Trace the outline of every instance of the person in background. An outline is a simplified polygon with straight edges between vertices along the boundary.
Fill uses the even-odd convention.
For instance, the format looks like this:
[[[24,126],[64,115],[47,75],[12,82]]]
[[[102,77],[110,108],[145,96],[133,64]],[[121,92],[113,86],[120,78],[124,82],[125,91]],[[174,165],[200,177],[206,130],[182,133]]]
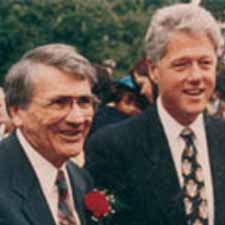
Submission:
[[[93,93],[98,97],[99,101],[99,106],[105,105],[106,104],[112,100],[111,97],[112,99],[111,87],[113,82],[113,78],[112,76],[104,66],[98,64],[94,64],[94,67],[96,71],[96,74],[97,80],[95,84],[92,89]]]
[[[102,63],[102,64],[109,74],[111,77],[113,74],[113,72],[116,67],[116,61],[113,59],[105,59]]]
[[[60,225],[64,224],[77,225],[89,225],[90,223],[83,201],[85,195],[92,187],[92,179],[85,170],[77,167],[70,159],[79,155],[83,150],[83,145],[91,124],[95,109],[95,99],[91,91],[95,78],[95,73],[90,63],[71,46],[63,44],[49,44],[32,49],[28,52],[11,68],[6,76],[4,86],[7,109],[16,127],[16,131],[0,143],[0,225]]]
[[[223,104],[222,98],[219,92],[217,91],[215,91],[211,97],[207,106],[207,111],[209,114],[210,115],[221,118],[224,118],[220,116],[223,116],[219,114],[222,112],[221,111],[221,107]]]
[[[114,95],[115,107],[118,111],[128,116],[133,116],[138,114],[142,112],[141,111],[139,103],[139,96],[136,88],[132,80],[130,75],[127,75],[116,81],[115,85],[114,89],[115,88],[113,95]]]
[[[110,124],[114,124],[122,121],[140,113],[141,113],[140,99],[141,99],[135,86],[130,76],[131,75],[126,75],[113,83],[111,86],[111,96],[112,94],[111,100],[108,104],[104,105],[98,109],[94,117],[92,125],[90,132],[90,135],[94,133],[98,129]]]
[[[224,70],[222,70],[220,74],[217,75],[216,83],[216,87],[214,92],[211,97],[208,104],[207,105],[207,112],[208,114],[217,118],[225,119],[225,103],[224,88],[223,83],[224,85]]]
[[[218,23],[208,11],[201,7],[191,4],[176,4],[157,10],[153,17],[145,37],[146,58],[152,62],[149,66],[152,79],[158,85],[159,95],[155,104],[148,108],[145,112],[122,123],[101,130],[89,138],[86,144],[86,166],[95,178],[96,183],[114,192],[127,207],[127,209],[118,213],[113,224],[146,225],[225,225],[225,121],[211,117],[204,113],[208,102],[215,88],[217,61],[222,49],[223,40]]]
[[[14,130],[14,126],[11,119],[10,118],[7,112],[6,107],[5,100],[5,96],[4,91],[2,87],[0,87],[0,140],[4,139],[5,138]]]
[[[155,101],[158,94],[157,93],[157,85],[153,82],[149,73],[149,65],[150,59],[148,62],[146,59],[142,59],[131,69],[130,73],[134,82],[137,86],[141,95],[145,97],[146,101],[145,106],[146,107],[150,104],[151,104]]]

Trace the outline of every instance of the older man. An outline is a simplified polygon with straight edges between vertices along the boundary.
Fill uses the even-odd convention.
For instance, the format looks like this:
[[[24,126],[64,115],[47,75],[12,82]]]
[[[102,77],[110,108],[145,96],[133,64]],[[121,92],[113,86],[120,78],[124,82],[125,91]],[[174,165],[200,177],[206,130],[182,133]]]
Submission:
[[[95,104],[95,100],[91,91],[91,87],[94,81],[94,73],[91,65],[85,58],[77,53],[73,47],[61,44],[50,44],[33,49],[26,54],[11,68],[6,77],[5,86],[6,103],[11,117],[16,127],[16,132],[0,143],[0,178],[1,182],[0,193],[0,225],[11,225],[85,225],[90,224],[87,220],[83,203],[84,194],[92,187],[92,181],[85,171],[80,169],[68,160],[79,155],[83,149],[83,143],[91,125]]]
[[[210,13],[200,7],[189,4],[178,4],[158,10],[152,20],[146,36],[146,43],[147,57],[152,63],[150,67],[152,78],[159,88],[159,97],[155,106],[151,107],[146,113],[119,125],[109,127],[97,133],[90,140],[87,145],[88,160],[87,165],[99,184],[107,187],[117,192],[129,206],[129,210],[117,215],[118,224],[153,225],[225,225],[225,215],[225,126],[224,122],[206,116],[203,112],[215,86],[217,58],[221,45],[221,34],[217,23]]]

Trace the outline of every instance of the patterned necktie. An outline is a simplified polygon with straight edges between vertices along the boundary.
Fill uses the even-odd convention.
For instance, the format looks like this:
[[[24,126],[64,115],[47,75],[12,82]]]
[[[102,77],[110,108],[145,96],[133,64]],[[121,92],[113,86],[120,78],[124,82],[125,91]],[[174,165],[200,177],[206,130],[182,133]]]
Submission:
[[[188,225],[208,225],[208,206],[206,197],[206,193],[204,181],[204,177],[203,170],[201,166],[197,160],[197,150],[194,144],[193,140],[194,136],[193,132],[190,129],[186,128],[182,131],[181,136],[185,142],[185,148],[182,155],[182,171],[183,181],[184,181],[182,190],[185,209],[187,220]]]
[[[76,219],[75,218],[72,212],[72,208],[70,204],[69,203],[69,195],[68,188],[65,177],[64,173],[61,169],[60,171],[59,169],[56,181],[56,183],[58,190],[59,195],[58,208],[58,214],[59,224],[62,225],[77,225]]]

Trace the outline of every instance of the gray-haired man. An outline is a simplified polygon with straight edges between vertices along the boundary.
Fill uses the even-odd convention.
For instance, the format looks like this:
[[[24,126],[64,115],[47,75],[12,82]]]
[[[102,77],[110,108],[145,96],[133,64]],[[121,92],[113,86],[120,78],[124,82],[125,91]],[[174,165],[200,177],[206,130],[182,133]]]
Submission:
[[[94,112],[95,100],[90,89],[96,77],[91,65],[84,57],[78,54],[72,46],[61,44],[51,44],[35,48],[27,53],[11,68],[6,76],[5,85],[6,105],[17,131],[0,143],[0,178],[1,182],[0,193],[0,225],[61,225],[65,224],[76,225],[89,225],[83,203],[84,194],[92,187],[92,181],[86,172],[73,164],[69,159],[77,156],[82,152],[84,141],[89,130]]]
[[[152,107],[143,114],[122,124],[106,128],[92,137],[87,144],[87,166],[100,185],[105,186],[118,192],[131,209],[121,214],[118,224],[152,225],[181,225],[185,224],[192,225],[225,225],[225,196],[224,192],[225,184],[225,123],[206,116],[203,112],[215,86],[217,57],[221,49],[221,34],[217,23],[210,13],[200,7],[189,4],[178,4],[158,10],[153,18],[146,35],[145,39],[147,58],[151,60],[150,72],[152,80],[158,85],[159,95],[156,105]]]

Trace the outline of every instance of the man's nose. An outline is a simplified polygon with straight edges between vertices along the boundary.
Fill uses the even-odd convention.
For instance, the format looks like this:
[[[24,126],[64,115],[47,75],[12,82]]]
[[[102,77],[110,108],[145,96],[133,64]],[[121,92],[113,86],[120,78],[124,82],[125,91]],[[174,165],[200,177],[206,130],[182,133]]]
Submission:
[[[68,114],[66,118],[66,121],[72,123],[81,123],[85,121],[85,116],[84,112],[76,102],[74,102],[69,113]]]
[[[195,80],[199,80],[202,76],[202,71],[200,67],[197,62],[194,62],[192,65],[189,77],[191,78],[189,79]]]

